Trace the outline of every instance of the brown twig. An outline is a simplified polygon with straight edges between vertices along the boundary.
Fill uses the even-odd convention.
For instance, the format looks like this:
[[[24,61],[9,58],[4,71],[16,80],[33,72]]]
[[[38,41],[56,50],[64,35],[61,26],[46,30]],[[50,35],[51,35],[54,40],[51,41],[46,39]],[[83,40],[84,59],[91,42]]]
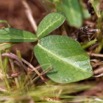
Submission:
[[[25,8],[25,12],[28,19],[31,24],[33,29],[34,29],[35,33],[37,30],[37,26],[36,22],[33,17],[32,14],[32,12],[29,6],[26,1],[27,0],[22,0],[22,3]]]
[[[13,73],[16,73],[14,66],[14,63],[12,59],[9,59],[10,65]],[[19,82],[17,77],[15,77],[14,80],[17,87],[18,89],[20,87]]]
[[[19,64],[25,71],[26,72],[27,71],[26,68],[22,62],[20,58],[17,58],[19,57],[12,53],[3,53],[2,56],[12,58],[10,59],[16,60]]]
[[[99,77],[103,76],[103,67],[102,66],[97,69],[95,70],[94,71],[95,76],[93,77]],[[96,57],[103,58],[103,54],[92,53],[88,52],[89,55],[93,57]]]
[[[5,89],[0,87],[0,92],[6,93],[9,92]]]
[[[93,53],[88,52],[89,55],[91,56],[103,58],[103,54],[99,54]]]
[[[37,68],[36,68],[28,62],[22,58],[22,60],[27,66],[28,64],[28,68],[29,67],[34,71],[35,71],[36,74],[44,81],[45,80],[42,75],[38,72]]]
[[[44,71],[40,74],[42,76],[46,74],[53,69],[51,68],[48,69]],[[33,82],[40,77],[38,75],[37,77],[33,79]]]
[[[15,60],[27,71],[27,69],[24,65],[23,63],[24,63],[30,68],[34,71],[35,71],[35,72],[44,82],[44,79],[42,75],[38,72],[37,68],[36,68],[28,62],[22,58],[20,60],[15,54],[11,53],[3,53],[2,56],[5,56]]]

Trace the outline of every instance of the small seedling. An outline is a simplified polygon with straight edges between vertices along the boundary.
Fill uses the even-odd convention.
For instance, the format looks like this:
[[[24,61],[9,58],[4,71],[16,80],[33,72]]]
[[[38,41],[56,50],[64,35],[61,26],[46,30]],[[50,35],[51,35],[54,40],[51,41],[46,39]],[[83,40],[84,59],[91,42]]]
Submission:
[[[92,76],[92,68],[90,64],[90,61],[88,56],[83,49],[80,44],[76,41],[66,36],[54,35],[47,36],[50,34],[50,33],[61,25],[62,25],[65,20],[65,16],[60,13],[50,13],[41,21],[38,27],[36,34],[31,33],[27,31],[20,30],[12,28],[8,28],[0,29],[0,42],[8,42],[12,43],[21,42],[33,42],[37,41],[37,45],[34,48],[34,54],[42,67],[43,70],[47,70],[51,65],[52,69],[49,73],[48,71],[47,75],[48,77],[55,82],[60,83],[69,83],[78,81],[83,80]]]

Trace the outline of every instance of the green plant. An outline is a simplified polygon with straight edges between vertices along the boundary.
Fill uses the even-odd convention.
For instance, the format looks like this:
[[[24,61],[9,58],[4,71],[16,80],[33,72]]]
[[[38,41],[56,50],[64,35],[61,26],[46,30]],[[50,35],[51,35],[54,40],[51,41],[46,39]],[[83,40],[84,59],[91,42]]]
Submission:
[[[41,65],[44,71],[50,68],[52,69],[46,75],[52,80],[59,83],[67,83],[74,82],[85,79],[91,76],[92,76],[92,71],[90,63],[89,58],[78,42],[66,36],[61,36],[57,35],[47,36],[49,34],[54,30],[60,26],[65,21],[65,17],[62,14],[58,13],[50,13],[42,20],[38,27],[38,29],[36,35],[26,31],[9,28],[0,29],[0,42],[33,42],[38,41],[37,45],[34,48],[34,53],[37,59]]]
[[[91,97],[79,96],[80,92],[90,88],[93,88],[94,85],[97,85],[98,81],[92,81],[92,83],[88,82],[84,83],[85,81],[84,82],[69,84],[67,83],[76,82],[91,77],[93,73],[89,57],[83,49],[83,48],[87,48],[93,45],[98,43],[97,47],[93,51],[99,53],[103,48],[103,38],[102,33],[103,29],[102,25],[103,19],[102,12],[99,8],[100,4],[100,0],[89,0],[93,7],[97,16],[96,29],[100,32],[97,32],[95,38],[92,40],[88,41],[81,46],[80,43],[67,36],[61,36],[56,34],[52,35],[48,35],[63,24],[66,19],[67,24],[74,27],[79,28],[81,27],[84,19],[90,17],[89,13],[88,15],[88,10],[82,5],[82,1],[80,0],[50,0],[49,2],[53,3],[57,12],[48,14],[40,23],[38,26],[38,30],[37,30],[36,34],[27,31],[15,29],[10,27],[6,21],[0,21],[0,23],[5,23],[9,26],[6,28],[0,29],[0,63],[0,81],[1,79],[0,88],[0,102],[3,103],[28,103],[32,102],[41,103],[65,103],[69,102],[90,103],[99,102],[97,103],[102,103],[103,101],[102,97],[100,98],[96,96],[95,97],[89,96]],[[37,43],[35,47],[33,48],[34,54],[36,57],[41,66],[43,71],[42,72],[38,74],[38,69],[34,72],[33,70],[33,75],[28,73],[26,74],[19,74],[19,76],[13,78],[9,78],[7,77],[8,69],[7,71],[8,65],[8,58],[2,58],[3,54],[7,54],[2,51],[20,42],[33,42]],[[42,80],[42,74],[46,74],[52,81],[46,81],[44,85],[40,85],[38,87],[35,83],[39,76]],[[13,73],[18,73],[16,70],[16,66],[14,69],[12,59],[14,60],[19,58],[22,62],[23,61],[20,54],[18,52],[17,57],[13,58],[9,58],[11,65],[10,69],[12,69]],[[28,68],[30,64],[23,63],[26,64]],[[75,96],[71,94],[73,94],[78,94]],[[12,52],[9,56],[11,55],[13,57]],[[1,43],[3,42],[8,42],[6,43]],[[45,0],[43,1],[47,1],[49,0]],[[21,63],[19,60],[17,61]],[[20,69],[23,68],[22,66]],[[30,66],[32,69],[31,65]]]

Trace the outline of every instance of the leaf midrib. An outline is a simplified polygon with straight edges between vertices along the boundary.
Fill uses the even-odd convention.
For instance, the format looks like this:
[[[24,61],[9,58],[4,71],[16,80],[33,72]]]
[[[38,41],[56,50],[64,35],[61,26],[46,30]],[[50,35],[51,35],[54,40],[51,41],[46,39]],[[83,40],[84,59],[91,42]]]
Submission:
[[[49,50],[43,47],[42,45],[38,44],[39,47],[50,54],[55,58],[56,57],[60,62],[60,60],[63,61],[63,62],[68,64],[68,62],[64,60],[62,60],[59,56],[54,54]],[[78,68],[79,70],[84,71],[88,73],[89,72],[84,69],[81,69],[77,67],[72,64],[74,63],[70,63],[70,60],[69,63],[72,67],[75,67],[75,69]]]
[[[52,23],[48,26],[40,33],[39,32],[39,35],[37,31],[37,36],[40,37],[47,29],[48,31],[48,27],[49,28],[56,23],[62,19],[64,17],[60,17],[59,19],[58,17],[58,20]],[[64,21],[63,19],[62,24]],[[57,26],[56,28],[58,28]]]

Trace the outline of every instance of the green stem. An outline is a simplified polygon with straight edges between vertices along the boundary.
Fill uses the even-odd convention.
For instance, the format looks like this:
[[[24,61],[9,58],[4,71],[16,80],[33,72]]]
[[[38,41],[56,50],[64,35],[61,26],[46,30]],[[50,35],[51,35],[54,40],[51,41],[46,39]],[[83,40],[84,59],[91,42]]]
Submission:
[[[10,91],[10,87],[7,77],[6,69],[4,67],[2,59],[1,52],[0,53],[0,67],[2,70],[4,77],[4,81],[8,91]]]
[[[103,30],[103,14],[101,12],[101,16],[102,17],[98,18],[97,25],[96,25],[98,30],[100,30],[97,34],[97,41],[99,45],[98,46],[95,50],[96,53],[100,53],[103,47],[103,34],[102,36]]]
[[[92,40],[86,43],[87,44],[82,44],[82,48],[85,49],[96,43],[98,41],[95,39],[93,40]]]

